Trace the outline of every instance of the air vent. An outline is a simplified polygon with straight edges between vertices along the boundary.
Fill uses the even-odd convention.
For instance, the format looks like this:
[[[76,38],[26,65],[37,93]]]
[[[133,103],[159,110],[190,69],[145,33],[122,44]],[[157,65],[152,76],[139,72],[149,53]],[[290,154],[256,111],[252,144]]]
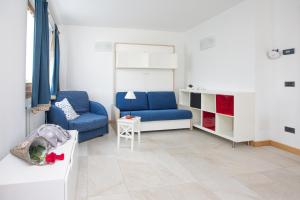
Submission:
[[[208,49],[212,48],[216,46],[216,41],[215,37],[211,36],[210,37],[204,38],[200,40],[200,50],[203,51],[207,49]]]
[[[95,51],[98,52],[112,52],[113,46],[111,42],[96,42],[95,47]]]

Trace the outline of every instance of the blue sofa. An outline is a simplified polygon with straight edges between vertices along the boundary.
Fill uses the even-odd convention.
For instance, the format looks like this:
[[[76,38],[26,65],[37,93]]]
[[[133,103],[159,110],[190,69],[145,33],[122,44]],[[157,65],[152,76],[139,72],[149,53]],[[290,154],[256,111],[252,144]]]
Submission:
[[[115,114],[116,118],[122,117],[127,115],[140,116],[141,118],[141,131],[146,131],[161,130],[172,129],[191,128],[191,123],[192,115],[191,111],[177,108],[176,99],[174,92],[168,92],[134,92],[136,99],[130,100],[125,99],[126,92],[118,92],[116,95],[116,101]]]
[[[79,134],[78,142],[82,142],[96,137],[102,136],[108,132],[108,117],[107,112],[103,105],[96,102],[90,101],[87,93],[83,91],[60,91],[57,95],[56,101],[53,101],[50,109],[47,114],[47,119],[48,123],[56,124],[68,130],[78,130]],[[64,112],[59,108],[55,106],[55,102],[63,100],[66,97],[74,109],[80,116],[73,120],[68,121],[65,116]]]

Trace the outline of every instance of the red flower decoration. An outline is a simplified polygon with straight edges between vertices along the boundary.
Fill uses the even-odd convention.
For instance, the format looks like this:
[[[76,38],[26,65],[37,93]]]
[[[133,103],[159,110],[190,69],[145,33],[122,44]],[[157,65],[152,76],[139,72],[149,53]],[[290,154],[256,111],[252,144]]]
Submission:
[[[55,163],[56,160],[64,160],[64,153],[63,153],[59,155],[55,154],[57,153],[52,152],[51,153],[46,155],[45,159],[47,163]]]

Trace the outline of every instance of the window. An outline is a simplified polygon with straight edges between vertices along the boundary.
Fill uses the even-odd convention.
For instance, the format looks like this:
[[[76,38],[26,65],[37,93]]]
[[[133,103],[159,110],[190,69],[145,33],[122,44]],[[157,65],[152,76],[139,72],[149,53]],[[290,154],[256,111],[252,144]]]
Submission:
[[[34,35],[34,12],[33,8],[30,3],[28,3],[27,18],[27,23],[26,42],[26,89],[25,93],[26,99],[29,98],[31,98],[32,92],[32,79],[33,59],[33,55]]]
[[[32,75],[33,57],[33,48],[34,40],[34,16],[31,10],[28,9],[27,14],[27,32],[26,49],[26,83],[31,83],[32,81]]]

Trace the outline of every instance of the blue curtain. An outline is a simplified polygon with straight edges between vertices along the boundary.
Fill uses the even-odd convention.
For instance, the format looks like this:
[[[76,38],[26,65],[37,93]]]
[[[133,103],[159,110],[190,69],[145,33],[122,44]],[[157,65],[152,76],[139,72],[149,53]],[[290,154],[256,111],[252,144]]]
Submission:
[[[60,58],[60,54],[59,37],[59,32],[57,27],[55,24],[55,28],[54,39],[55,39],[54,46],[54,65],[52,77],[51,92],[51,96],[52,94],[53,98],[56,98],[57,93],[59,90],[59,76]]]
[[[32,106],[33,112],[44,111],[49,109],[50,105],[50,95],[49,72],[49,34],[48,11],[48,2],[45,0],[35,0],[35,15],[34,20],[35,18],[34,26],[35,24],[34,33],[34,41],[33,66],[32,89]]]

